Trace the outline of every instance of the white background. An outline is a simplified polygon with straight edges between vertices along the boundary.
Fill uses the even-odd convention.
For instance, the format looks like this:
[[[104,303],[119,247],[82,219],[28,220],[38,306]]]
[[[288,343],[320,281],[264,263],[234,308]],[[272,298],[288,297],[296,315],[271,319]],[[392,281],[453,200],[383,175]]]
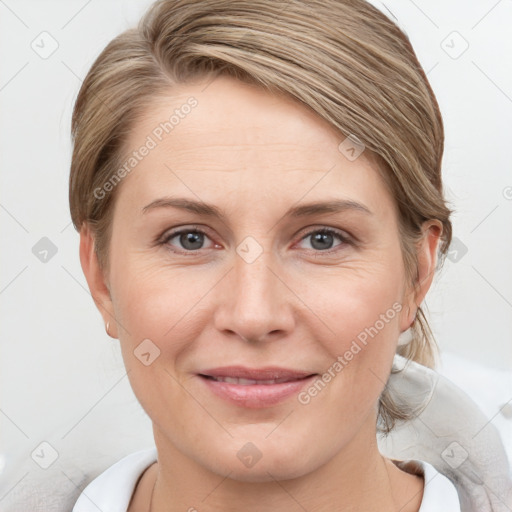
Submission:
[[[0,5],[0,214],[2,245],[0,275],[1,375],[0,430],[5,477],[0,488],[0,507],[18,494],[37,492],[26,483],[46,475],[29,456],[45,440],[58,451],[61,468],[66,472],[62,492],[68,492],[85,479],[83,460],[92,473],[107,466],[122,455],[152,444],[150,422],[135,400],[126,377],[117,341],[109,339],[87,288],[78,257],[78,236],[71,224],[68,206],[68,178],[71,152],[70,120],[73,103],[82,80],[97,55],[114,36],[135,23],[148,5],[148,1],[34,1],[1,0]],[[426,299],[432,327],[443,353],[453,353],[471,363],[495,369],[496,380],[512,369],[512,65],[512,0],[436,1],[389,0],[384,2],[409,36],[438,99],[444,119],[446,134],[443,174],[448,199],[456,212],[453,218],[455,243],[468,249],[464,255],[448,260],[436,279]],[[30,46],[46,30],[58,44],[57,50],[44,60]],[[57,247],[57,253],[44,264],[32,252],[33,246],[45,236]],[[466,377],[467,390],[474,390],[481,385]],[[464,39],[469,46],[457,59],[452,57],[463,48]]]

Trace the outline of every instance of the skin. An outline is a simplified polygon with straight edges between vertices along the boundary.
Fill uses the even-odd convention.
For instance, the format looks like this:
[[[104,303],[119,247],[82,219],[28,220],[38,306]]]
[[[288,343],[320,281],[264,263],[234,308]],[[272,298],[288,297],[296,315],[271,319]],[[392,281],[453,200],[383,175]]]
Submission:
[[[145,471],[133,496],[129,511],[147,511],[153,486],[152,511],[236,511],[300,511],[419,510],[424,480],[401,470],[379,454],[376,439],[376,407],[391,368],[399,334],[409,327],[431,284],[436,263],[436,251],[442,227],[438,220],[425,221],[423,242],[418,246],[418,282],[415,288],[407,287],[399,240],[397,211],[368,150],[352,162],[337,149],[344,137],[304,106],[227,77],[219,77],[207,86],[207,81],[179,85],[157,99],[128,135],[126,151],[139,148],[154,128],[193,95],[199,103],[118,185],[109,250],[110,268],[102,272],[93,248],[93,236],[86,223],[80,232],[80,258],[88,285],[112,337],[118,338],[133,391],[152,421],[159,462]],[[373,324],[397,302],[403,307],[306,406],[293,396],[274,406],[255,410],[234,405],[212,394],[196,374],[201,369],[237,364],[252,368],[275,365],[323,374],[351,345],[361,331]],[[292,219],[284,216],[288,209],[301,203],[347,198],[366,205],[372,215],[352,210]],[[214,204],[226,215],[223,220],[169,207],[141,210],[156,199],[172,195]],[[195,246],[177,235],[155,244],[166,231],[196,226],[207,233]],[[133,353],[143,339],[150,339],[161,352],[147,367]],[[248,235],[257,241],[263,252],[250,264],[235,251]],[[242,464],[236,453],[249,441],[261,452],[261,459],[250,468]],[[321,247],[313,236],[324,227],[333,228],[353,240],[352,244],[332,236]]]

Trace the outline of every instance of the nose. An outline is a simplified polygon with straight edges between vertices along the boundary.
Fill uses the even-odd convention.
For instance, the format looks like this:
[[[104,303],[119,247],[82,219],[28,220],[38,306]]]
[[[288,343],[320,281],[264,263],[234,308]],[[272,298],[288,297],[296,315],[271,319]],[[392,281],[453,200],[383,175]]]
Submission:
[[[291,283],[286,283],[281,274],[271,254],[264,252],[254,261],[248,262],[237,254],[234,258],[234,264],[217,293],[219,297],[215,313],[215,325],[218,330],[229,336],[251,342],[271,341],[284,337],[294,329],[293,303],[294,295],[291,289]]]

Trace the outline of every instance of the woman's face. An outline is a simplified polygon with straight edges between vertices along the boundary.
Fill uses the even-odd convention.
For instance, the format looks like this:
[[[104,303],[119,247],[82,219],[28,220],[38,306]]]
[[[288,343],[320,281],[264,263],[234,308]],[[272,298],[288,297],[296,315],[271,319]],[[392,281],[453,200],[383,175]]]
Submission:
[[[256,481],[301,476],[327,463],[333,458],[362,450],[375,440],[376,405],[389,374],[399,334],[409,326],[416,307],[406,288],[395,206],[367,152],[356,146],[339,134],[303,106],[223,76],[206,87],[207,82],[179,86],[167,97],[159,98],[129,135],[126,160],[137,152],[117,191],[109,253],[110,269],[105,279],[111,294],[99,286],[93,291],[113,335],[119,337],[126,369],[135,394],[153,423],[159,453],[179,454],[191,463],[238,480]],[[275,367],[314,376],[300,381],[291,375],[263,373],[248,381],[221,382],[210,377],[220,368],[233,378],[242,375],[229,368],[260,369]],[[254,384],[252,380],[271,380],[274,375],[292,382]],[[308,207],[337,201],[340,208]]]

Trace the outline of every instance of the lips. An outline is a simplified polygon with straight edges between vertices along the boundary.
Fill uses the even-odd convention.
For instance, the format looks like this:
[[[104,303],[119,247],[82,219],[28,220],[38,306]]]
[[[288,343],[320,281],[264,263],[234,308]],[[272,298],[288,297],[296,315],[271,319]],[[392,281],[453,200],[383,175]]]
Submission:
[[[318,374],[296,370],[274,367],[255,369],[235,366],[205,370],[198,374],[209,390],[219,397],[237,406],[256,409],[273,406],[299,392],[306,384],[310,383]]]

